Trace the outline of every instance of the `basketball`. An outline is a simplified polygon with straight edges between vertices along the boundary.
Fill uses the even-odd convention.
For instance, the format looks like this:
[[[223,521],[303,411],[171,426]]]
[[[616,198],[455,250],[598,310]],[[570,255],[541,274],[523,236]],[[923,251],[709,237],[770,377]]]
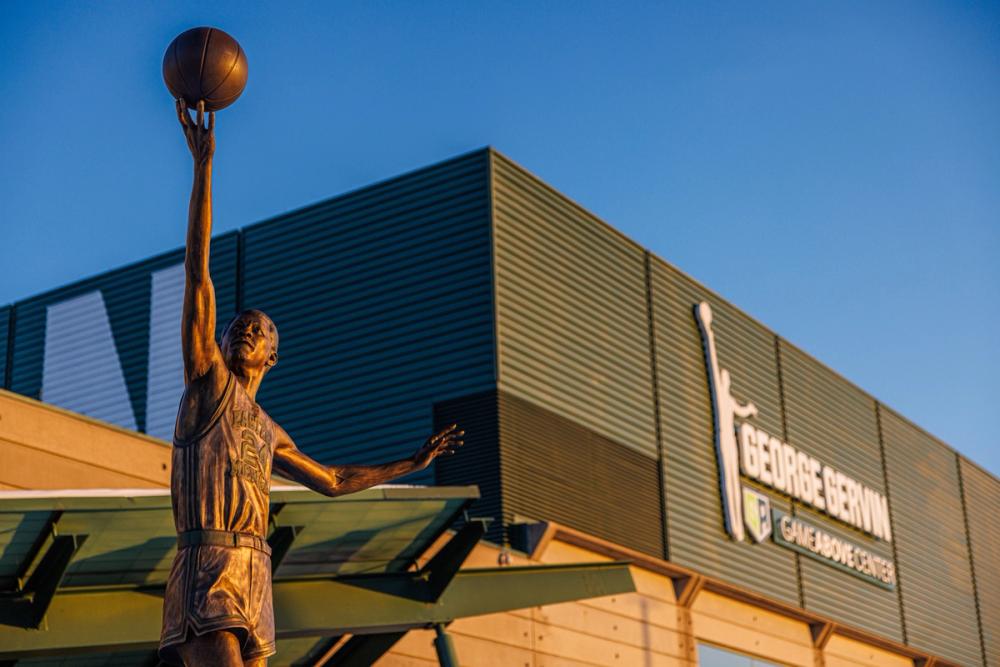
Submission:
[[[205,111],[217,111],[230,105],[241,95],[247,82],[248,68],[246,56],[239,44],[230,35],[216,28],[198,27],[186,31],[177,36],[168,47],[163,57],[163,77],[168,90],[175,99],[183,98],[189,107],[195,108],[200,100],[205,100]]]

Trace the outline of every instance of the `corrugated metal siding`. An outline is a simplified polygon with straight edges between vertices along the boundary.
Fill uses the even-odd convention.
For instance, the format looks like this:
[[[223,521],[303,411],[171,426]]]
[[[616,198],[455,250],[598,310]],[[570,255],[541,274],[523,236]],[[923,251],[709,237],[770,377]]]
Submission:
[[[780,351],[788,443],[870,487],[884,494],[885,488],[875,401],[851,384],[795,347],[781,340]],[[808,557],[800,560],[803,598],[806,608],[847,624],[868,629],[898,641],[903,639],[898,593],[880,588]],[[797,510],[831,531],[867,548],[878,556],[893,559],[892,544],[875,539],[836,520],[798,508]]]
[[[125,381],[125,377],[102,291],[98,289],[47,306],[41,399],[45,402],[133,430],[138,430],[137,417]]]
[[[967,460],[959,456],[961,477],[967,520],[979,613],[986,657],[985,664],[994,667],[1000,666],[1000,480]]]
[[[975,665],[982,663],[978,626],[956,458],[952,451],[890,410],[880,406],[880,416],[891,505],[890,509],[897,556],[906,634],[910,644],[962,664]]]
[[[656,461],[588,429],[573,419],[568,419],[520,398],[499,392],[502,483],[505,519],[508,523],[516,517],[554,521],[657,557],[662,555],[662,528],[658,489],[659,481]]]
[[[151,273],[151,300],[145,433],[167,441],[172,441],[179,401],[184,391],[183,351],[177,325],[183,319],[183,299],[186,278],[183,261]],[[229,319],[229,312],[222,312],[217,318],[226,323]]]
[[[90,414],[85,406],[92,406],[103,415],[116,411],[134,416],[134,422],[120,424],[125,426],[136,425],[144,431],[147,401],[151,283],[151,273],[183,261],[183,251],[177,250],[78,282],[15,304],[16,312],[10,387],[13,391],[35,398],[41,397],[46,359],[46,325],[49,307],[92,295],[94,303],[103,302],[114,345],[113,354],[117,356],[128,395],[128,405],[110,405],[121,401],[101,391],[114,392],[113,383],[103,388],[86,387],[86,394],[74,397],[74,409]],[[213,239],[211,264],[221,328],[228,319],[226,315],[235,311],[235,295],[237,234],[233,232]],[[71,363],[84,374],[88,363],[95,360],[84,357]],[[61,387],[57,394],[66,397],[73,388]],[[93,314],[81,313],[85,320]],[[175,329],[179,338],[179,323]],[[101,348],[100,355],[109,351]]]
[[[499,388],[568,418],[651,458],[657,457],[644,279],[643,250],[499,154],[493,154]]]
[[[733,394],[743,402],[752,401],[760,413],[753,422],[776,436],[782,433],[780,394],[773,334],[691,279],[656,258],[651,263],[651,282],[661,419],[664,447],[668,521],[668,547],[670,560],[747,587],[786,602],[798,605],[799,597],[794,553],[769,542],[759,544],[737,543],[729,539],[725,531],[716,456],[712,407],[701,337],[694,314],[694,305],[707,300],[713,309],[713,327],[721,368],[731,371]],[[789,502],[775,492],[768,492],[775,506],[789,512]]]
[[[465,432],[465,445],[457,450],[456,454],[438,458],[435,463],[435,485],[454,486],[477,485],[480,492],[480,499],[469,508],[469,515],[473,517],[490,517],[494,519],[485,538],[499,544],[504,543],[503,498],[501,490],[499,420],[497,393],[493,390],[434,404],[434,426],[435,432],[457,422]]]
[[[433,403],[490,389],[494,383],[493,318],[490,239],[488,153],[480,151],[244,229],[244,305],[262,309],[272,317],[280,332],[279,362],[263,384],[258,400],[306,452],[324,462],[376,462],[410,455],[432,431]],[[432,482],[431,470],[410,479]]]
[[[0,386],[7,388],[6,379],[7,364],[9,349],[8,350],[9,338],[9,327],[12,310],[12,306],[4,306],[0,308]]]

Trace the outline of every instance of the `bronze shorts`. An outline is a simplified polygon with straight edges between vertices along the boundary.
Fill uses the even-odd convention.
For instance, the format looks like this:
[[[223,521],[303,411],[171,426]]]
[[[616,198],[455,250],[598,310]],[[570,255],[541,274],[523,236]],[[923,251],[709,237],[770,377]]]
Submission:
[[[175,648],[191,635],[196,636],[219,630],[229,630],[237,635],[241,643],[241,652],[244,660],[275,654],[275,634],[272,602],[271,561],[267,554],[255,548],[203,545],[180,548],[175,557],[166,586],[159,654],[162,660],[169,663],[181,664]]]

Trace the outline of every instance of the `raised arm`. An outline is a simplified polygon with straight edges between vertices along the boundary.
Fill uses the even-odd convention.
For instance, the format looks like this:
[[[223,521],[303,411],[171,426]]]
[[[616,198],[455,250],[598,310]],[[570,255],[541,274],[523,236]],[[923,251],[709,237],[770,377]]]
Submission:
[[[324,466],[301,452],[283,429],[277,427],[277,439],[273,465],[275,471],[313,490],[328,496],[339,496],[363,490],[425,468],[440,454],[453,454],[455,449],[463,444],[461,437],[465,434],[454,424],[430,437],[412,457],[388,463],[372,465],[340,465]]]
[[[215,145],[214,132],[214,112],[208,114],[208,125],[205,125],[204,103],[199,103],[196,120],[192,121],[184,100],[176,100],[177,113],[194,161],[194,178],[189,208],[185,263],[185,286],[182,325],[182,344],[186,386],[205,376],[211,371],[224,369],[222,357],[215,340],[216,311],[214,289],[209,272],[209,254],[212,224],[211,192],[212,162]]]

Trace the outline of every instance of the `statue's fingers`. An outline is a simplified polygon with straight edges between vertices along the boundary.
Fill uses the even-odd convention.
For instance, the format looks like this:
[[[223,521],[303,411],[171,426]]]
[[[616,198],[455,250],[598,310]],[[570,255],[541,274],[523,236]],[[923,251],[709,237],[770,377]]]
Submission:
[[[190,118],[187,113],[187,107],[183,98],[178,98],[175,102],[178,118],[182,126],[186,129],[190,123]]]
[[[208,131],[210,132],[214,131],[215,119],[215,112],[213,111],[209,113],[208,127]]]
[[[453,424],[445,428],[440,431],[432,437],[432,441],[437,441],[448,436],[457,426],[457,424]]]
[[[204,100],[199,100],[197,107],[196,123],[199,128],[204,128],[204,121],[205,107]]]

